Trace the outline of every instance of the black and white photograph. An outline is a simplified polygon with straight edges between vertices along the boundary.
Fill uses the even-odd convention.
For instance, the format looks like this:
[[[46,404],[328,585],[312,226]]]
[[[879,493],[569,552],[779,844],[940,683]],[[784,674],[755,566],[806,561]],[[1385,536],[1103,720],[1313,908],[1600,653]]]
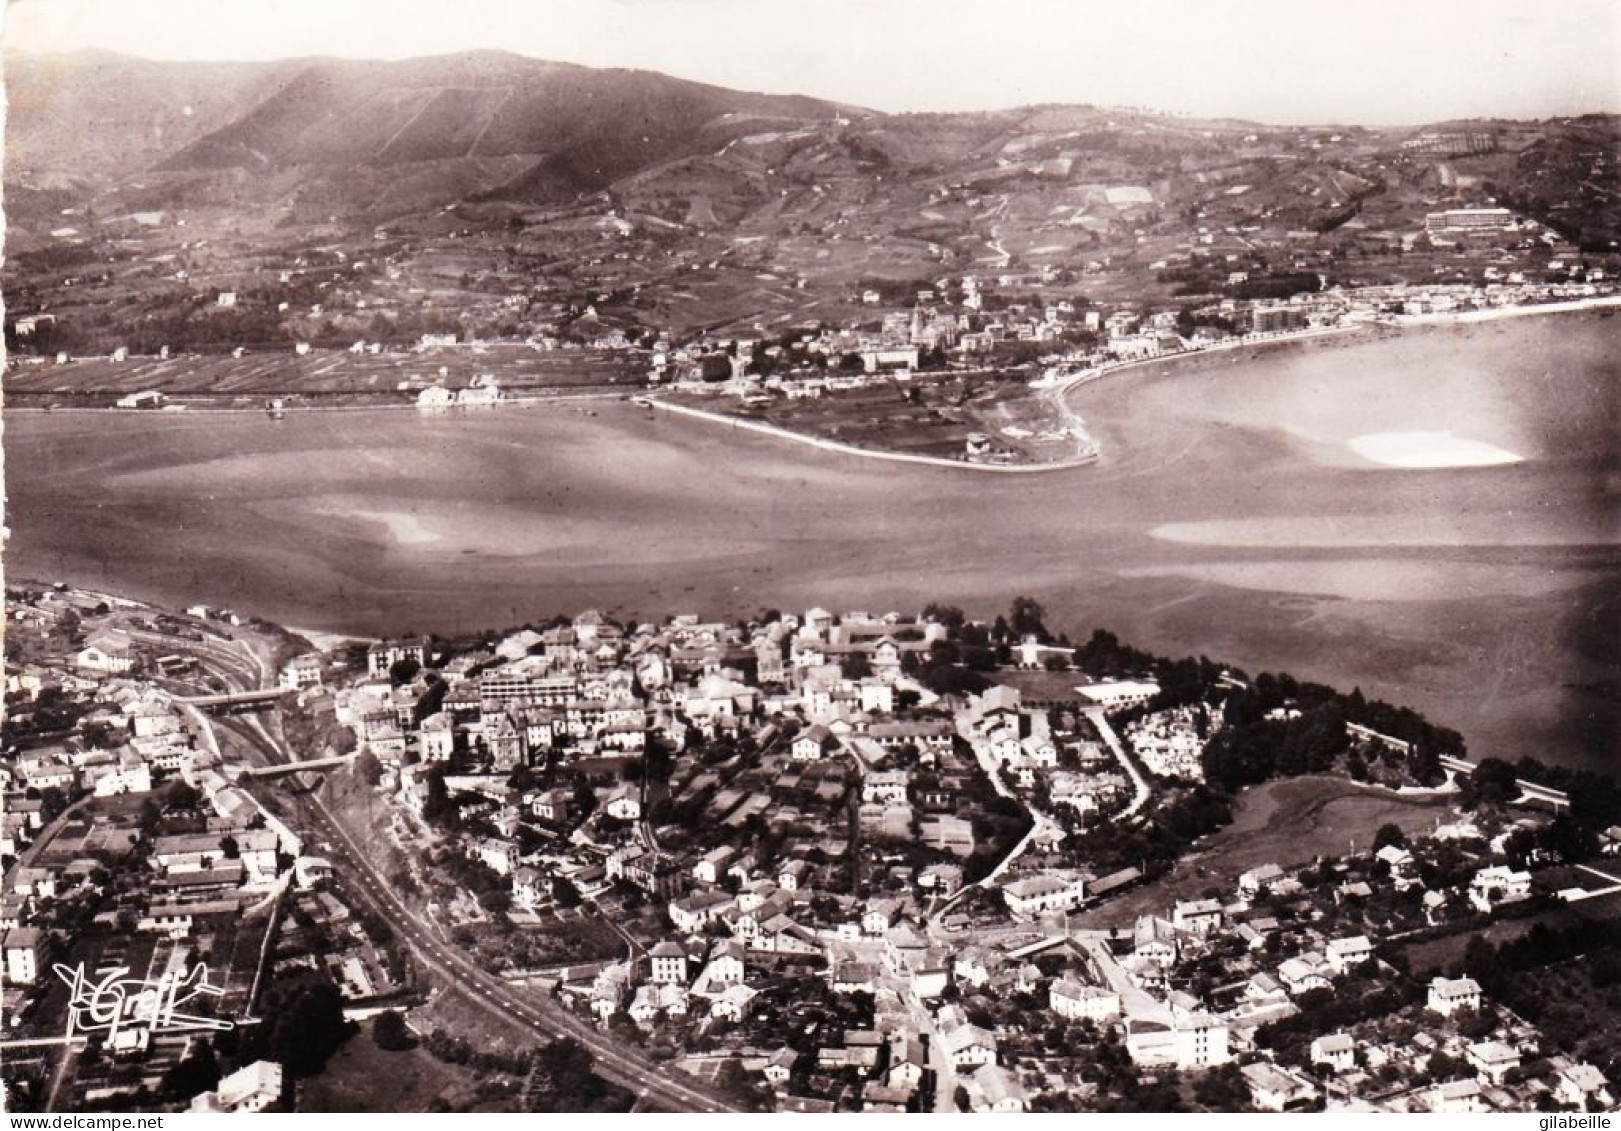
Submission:
[[[1604,1129],[1621,1109],[1621,12],[1617,0],[996,0],[8,0],[3,7],[3,705],[0,714],[0,1110],[11,1126],[152,1129],[238,1113],[582,1114],[1165,1113],[1519,1113],[1549,1128]]]

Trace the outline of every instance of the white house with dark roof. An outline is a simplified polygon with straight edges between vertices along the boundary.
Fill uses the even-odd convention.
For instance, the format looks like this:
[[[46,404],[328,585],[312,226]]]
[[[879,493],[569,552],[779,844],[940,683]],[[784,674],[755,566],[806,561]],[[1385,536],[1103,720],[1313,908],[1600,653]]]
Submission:
[[[1336,975],[1344,975],[1373,957],[1373,945],[1363,934],[1340,939],[1331,940],[1326,946],[1326,961]]]
[[[1176,928],[1202,937],[1219,928],[1223,920],[1223,909],[1219,901],[1214,899],[1201,899],[1189,901],[1178,901],[1173,908],[1172,923]]]
[[[388,676],[393,665],[402,660],[411,660],[424,667],[427,661],[427,644],[421,640],[383,640],[375,643],[369,647],[367,652],[368,674],[374,678],[383,678]]]
[[[1430,982],[1427,998],[1427,1008],[1445,1016],[1450,1016],[1461,1010],[1477,1010],[1481,1007],[1482,995],[1480,985],[1469,977],[1454,979],[1436,977]]]
[[[1478,1073],[1482,1081],[1497,1085],[1503,1084],[1507,1073],[1520,1066],[1521,1056],[1517,1050],[1500,1041],[1484,1041],[1469,1045],[1465,1051],[1465,1059]]]
[[[1238,880],[1238,889],[1245,898],[1253,899],[1262,892],[1269,890],[1275,884],[1285,878],[1286,874],[1280,866],[1274,863],[1269,863],[1251,869],[1241,874]]]
[[[1347,1072],[1355,1068],[1355,1045],[1348,1034],[1342,1032],[1316,1037],[1310,1048],[1310,1058],[1313,1064],[1324,1064],[1337,1073]]]
[[[290,660],[280,671],[277,685],[286,690],[301,690],[311,687],[320,687],[322,682],[322,659],[318,653],[305,653]]]
[[[671,940],[666,940],[656,945],[649,951],[650,977],[654,983],[685,986],[687,983],[688,965],[688,956],[686,950],[678,943]]]
[[[1589,1063],[1577,1063],[1558,1072],[1553,1095],[1559,1102],[1570,1106],[1585,1107],[1590,1099],[1602,1106],[1609,1107],[1615,1103],[1607,1079],[1599,1069]]]
[[[1240,1072],[1249,1090],[1253,1105],[1263,1111],[1282,1112],[1291,1107],[1308,1103],[1316,1097],[1317,1087],[1299,1073],[1269,1062],[1263,1061],[1242,1067]]]
[[[107,629],[93,633],[86,642],[86,646],[75,655],[75,662],[80,668],[107,674],[121,674],[129,672],[133,668],[135,659],[133,642],[128,634],[120,630]]]
[[[1494,866],[1479,870],[1471,880],[1469,887],[1469,897],[1472,904],[1483,913],[1489,913],[1496,905],[1528,899],[1531,893],[1531,878],[1529,872],[1515,870],[1502,866]]]
[[[1278,978],[1292,995],[1297,995],[1313,990],[1331,988],[1332,982],[1326,963],[1314,955],[1302,955],[1285,960],[1278,968]]]
[[[1118,993],[1100,987],[1082,983],[1072,978],[1059,978],[1049,985],[1049,1006],[1056,1014],[1067,1019],[1088,1019],[1100,1025],[1110,1022],[1121,1016],[1121,1000]]]
[[[1470,1114],[1484,1112],[1486,1108],[1480,1085],[1475,1079],[1443,1083],[1435,1086],[1430,1092],[1429,1105],[1432,1112],[1447,1114]]]
[[[604,808],[608,815],[619,820],[628,821],[640,820],[642,812],[640,793],[634,786],[627,784],[615,790],[606,801]]]
[[[1014,1072],[1002,1066],[992,1063],[983,1065],[968,1075],[964,1086],[969,1096],[973,1112],[1016,1113],[1029,1111],[1030,1096]]]
[[[7,931],[0,945],[3,950],[5,981],[7,985],[33,985],[38,981],[47,953],[46,937],[43,931],[34,927],[19,926]]]
[[[797,735],[791,744],[790,751],[792,760],[802,762],[817,761],[834,752],[838,746],[838,740],[826,726],[816,724]]]
[[[1029,917],[1048,911],[1070,909],[1080,905],[1085,900],[1085,878],[1077,875],[1057,873],[1046,873],[1010,881],[1002,886],[1002,891],[1005,903],[1014,916]]]

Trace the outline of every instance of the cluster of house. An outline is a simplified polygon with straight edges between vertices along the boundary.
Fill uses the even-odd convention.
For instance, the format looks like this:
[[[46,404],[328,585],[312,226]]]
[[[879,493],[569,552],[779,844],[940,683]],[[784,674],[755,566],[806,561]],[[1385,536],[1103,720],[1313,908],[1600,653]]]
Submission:
[[[867,1049],[889,1044],[888,1074],[869,1074],[860,1093],[864,1110],[900,1110],[912,1094],[911,1064],[953,1073],[976,1110],[1021,1110],[1052,1077],[1024,1058],[1004,1056],[998,1030],[971,1022],[956,998],[973,995],[1000,1001],[1031,994],[1058,1018],[1119,1028],[1131,1059],[1142,1068],[1200,1069],[1236,1062],[1254,1107],[1282,1111],[1324,1100],[1322,1076],[1278,1060],[1255,1040],[1261,1026],[1298,1014],[1303,999],[1313,1000],[1381,963],[1365,934],[1326,934],[1298,915],[1281,924],[1278,909],[1309,896],[1302,880],[1273,864],[1244,872],[1230,897],[1181,900],[1165,915],[1144,915],[1127,929],[1066,930],[1051,913],[1078,906],[1087,895],[1086,876],[1036,875],[1002,885],[1010,909],[1042,924],[1035,930],[976,932],[955,938],[910,901],[871,900],[857,919],[839,903],[845,922],[820,922],[782,942],[761,941],[793,925],[798,894],[756,884],[741,900],[707,889],[670,905],[685,940],[659,943],[641,989],[634,964],[616,966],[606,1000],[598,983],[578,985],[602,1017],[629,999],[637,1023],[653,1024],[659,1008],[685,1009],[692,998],[672,988],[678,964],[692,991],[715,980],[700,973],[720,955],[739,986],[768,975],[772,951],[816,962],[832,992],[875,994],[874,1035],[852,1032],[815,1054],[819,1069],[872,1065]],[[1399,1046],[1342,1030],[1319,1034],[1310,1045],[1310,1061],[1333,1076],[1325,1096],[1331,1108],[1428,1111],[1524,1110],[1543,1096],[1563,1105],[1614,1104],[1612,1086],[1600,1069],[1561,1056],[1544,1057],[1535,1028],[1509,1019],[1482,1039],[1467,1039],[1432,1018],[1414,1040]],[[1451,1019],[1489,1007],[1473,979],[1432,978],[1420,1011]],[[1190,965],[1235,952],[1242,957],[1225,959],[1238,981],[1205,1000],[1179,988]],[[1420,884],[1414,853],[1401,845],[1385,845],[1375,855],[1382,880],[1397,889]],[[1487,865],[1455,897],[1461,901],[1491,889],[1495,902],[1522,897],[1506,869]],[[1430,1085],[1426,1071],[1431,1054],[1450,1053],[1475,1075]],[[740,904],[773,916],[775,929],[741,938],[732,916]],[[782,1089],[799,1057],[784,1050],[754,1066]],[[1368,881],[1354,881],[1333,892],[1335,900],[1373,896]],[[1534,1057],[1549,1069],[1536,1079],[1520,1080],[1509,1073]],[[1395,1086],[1373,1074],[1388,1065],[1400,1070]],[[712,939],[714,923],[728,924],[730,938]]]
[[[1061,1017],[1122,1026],[1127,1049],[1138,1065],[1196,1068],[1239,1060],[1252,1103],[1263,1110],[1282,1110],[1318,1101],[1324,1094],[1320,1082],[1296,1068],[1275,1062],[1254,1040],[1259,1026],[1297,1014],[1303,996],[1327,990],[1379,960],[1365,934],[1329,936],[1309,926],[1282,927],[1275,909],[1303,895],[1302,882],[1274,864],[1243,873],[1230,900],[1208,898],[1178,902],[1167,917],[1143,916],[1127,931],[1079,931],[1050,934],[995,957],[1008,966],[1041,955],[1062,957],[1060,973],[1045,981],[1049,1009]],[[1392,1046],[1342,1032],[1321,1034],[1312,1041],[1310,1059],[1336,1076],[1328,1097],[1331,1109],[1471,1111],[1528,1109],[1543,1095],[1568,1106],[1613,1105],[1611,1084],[1597,1068],[1555,1055],[1544,1078],[1511,1081],[1508,1073],[1542,1054],[1534,1027],[1510,1020],[1482,1040],[1424,1031],[1407,1047]],[[1244,958],[1227,962],[1233,972],[1250,971],[1235,993],[1224,991],[1221,1008],[1173,988],[1179,967],[1235,943]],[[1424,903],[1432,912],[1448,899],[1466,899],[1482,912],[1529,895],[1529,876],[1498,866],[1485,866],[1458,892]],[[1473,1078],[1412,1087],[1375,1085],[1371,1073],[1393,1064],[1422,1077],[1431,1053],[1450,1053],[1476,1073]],[[1488,1006],[1473,979],[1437,977],[1428,984],[1426,1010],[1450,1018]],[[1385,845],[1374,855],[1394,889],[1421,886],[1413,852],[1399,845]],[[1014,989],[1037,989],[1043,984],[1039,969],[1020,965]],[[1335,899],[1372,896],[1366,881],[1343,884]],[[1069,897],[1053,882],[1051,907],[1066,907]]]
[[[842,857],[842,807],[850,790],[858,829],[871,842],[906,842],[962,859],[975,849],[973,825],[958,809],[973,764],[963,750],[979,753],[983,768],[1024,786],[1046,783],[1057,801],[1083,816],[1113,809],[1129,788],[1117,762],[1095,740],[1053,734],[1047,711],[1022,704],[1018,690],[997,686],[950,712],[904,671],[906,656],[923,653],[946,629],[927,620],[811,610],[747,629],[678,616],[666,625],[622,628],[591,612],[550,628],[516,632],[488,652],[433,658],[425,641],[384,641],[371,646],[365,678],[334,690],[336,715],[381,762],[407,808],[423,814],[436,776],[494,831],[468,839],[468,854],[513,882],[513,903],[528,910],[547,903],[551,877],[559,875],[587,894],[621,876],[667,899],[668,876],[707,866],[704,859],[673,860],[601,821],[640,822],[648,803],[645,784],[614,781],[614,760],[637,756],[654,743],[681,752],[694,740],[750,738],[761,753],[758,766],[738,772],[680,757],[668,783],[668,800],[699,806],[704,823],[732,839],[753,818],[792,834],[780,861],[748,859],[727,864],[741,884],[770,877],[791,891],[811,855]],[[516,790],[508,779],[520,767],[600,771],[590,802],[564,787]],[[1140,705],[1154,685],[1103,684],[1082,688],[1080,701],[1116,708]],[[290,664],[282,676],[287,686],[314,687],[320,665],[307,657]],[[558,843],[542,851],[519,852],[517,830],[535,825]],[[1055,906],[1050,897],[1019,896],[1008,897],[1017,915]],[[937,894],[926,868],[914,880]]]
[[[423,409],[484,406],[499,403],[502,395],[497,382],[490,375],[476,375],[465,387],[453,389],[441,384],[430,385],[417,393],[416,406]]]
[[[215,745],[197,739],[200,732],[167,691],[135,675],[135,648],[126,632],[97,629],[81,649],[58,664],[25,664],[7,671],[7,697],[13,723],[26,723],[34,704],[70,696],[78,707],[72,733],[10,752],[0,767],[5,809],[0,819],[0,855],[15,859],[0,895],[0,928],[8,931],[7,953],[18,956],[7,972],[10,986],[35,986],[41,966],[23,956],[37,949],[43,955],[66,940],[52,929],[57,906],[82,896],[88,885],[109,883],[102,850],[127,856],[130,834],[107,830],[122,841],[104,843],[94,817],[73,815],[74,803],[102,798],[147,794],[166,780],[182,780],[198,792],[197,832],[152,837],[138,886],[124,885],[118,902],[134,916],[135,929],[179,939],[203,927],[211,915],[234,915],[278,888],[289,876],[284,862],[300,856],[300,838],[234,783]],[[54,791],[70,809],[55,825],[45,826],[44,791]]]
[[[477,829],[459,834],[462,851],[508,883],[514,916],[544,912],[553,905],[560,880],[588,899],[604,896],[617,881],[639,889],[666,911],[675,931],[634,960],[572,969],[561,982],[562,993],[601,1020],[623,1014],[644,1027],[670,1017],[739,1020],[748,1016],[762,970],[786,960],[826,968],[834,992],[881,991],[915,1002],[935,1001],[956,978],[951,948],[930,932],[928,916],[964,887],[962,860],[975,848],[974,829],[958,807],[980,749],[1012,779],[1064,782],[1066,802],[1083,810],[1109,804],[1124,787],[1117,762],[1094,740],[1053,734],[1046,709],[1001,686],[949,709],[907,673],[907,656],[924,654],[947,630],[927,619],[811,610],[746,628],[679,616],[664,624],[621,627],[594,613],[513,634],[485,652],[439,657],[424,640],[389,640],[371,646],[364,675],[327,690],[315,658],[296,659],[282,674],[286,686],[330,695],[338,717],[383,764],[386,782],[408,810],[422,815],[439,781]],[[670,751],[703,750],[709,742],[748,743],[754,757],[717,761],[677,754],[668,781],[657,786],[596,773],[659,745]],[[996,1066],[975,1027],[942,1026],[955,1032],[964,1070],[985,1068],[969,1091],[998,1109],[1028,1101],[1021,1084]],[[1049,893],[1052,876],[1025,876],[1002,890],[1016,916],[1071,906],[1111,884],[1078,874]],[[851,816],[865,851],[872,851],[884,894],[858,899],[842,882]],[[1154,688],[1099,685],[1086,704],[1138,705]],[[654,802],[690,807],[685,829],[654,829],[645,818]],[[881,857],[883,844],[926,849],[926,856],[899,863]],[[767,857],[749,839],[757,822],[778,835]],[[884,1080],[870,1103],[895,1103],[898,1081]],[[527,767],[544,783],[515,787],[512,771]],[[910,1021],[885,1039],[919,1040],[923,1033]],[[576,775],[573,789],[554,785],[559,768]],[[582,797],[581,776],[595,785]]]
[[[620,627],[591,612],[567,624],[516,633],[488,652],[455,656],[432,668],[424,641],[389,641],[372,647],[366,679],[334,691],[338,718],[388,766],[399,768],[404,791],[421,799],[428,767],[451,762],[476,772],[505,775],[517,767],[642,753],[655,740],[682,751],[690,740],[795,732],[783,750],[795,765],[846,755],[862,774],[864,800],[877,806],[896,799],[906,786],[883,767],[893,753],[909,746],[926,766],[940,751],[950,751],[954,729],[949,716],[926,710],[935,697],[902,672],[904,656],[923,652],[945,631],[938,625],[899,617],[852,614],[840,619],[813,609],[802,619],[791,615],[752,630],[680,616],[663,626]],[[312,686],[319,680],[319,662],[305,658],[282,675],[288,686]],[[389,677],[403,659],[421,673],[403,684]],[[900,711],[900,697],[909,696],[922,710]]]
[[[283,864],[300,853],[300,840],[290,829],[226,779],[215,755],[188,742],[175,745],[174,774],[198,790],[201,828],[195,832],[154,837],[136,889],[125,887],[119,901],[134,914],[134,928],[178,939],[205,928],[210,916],[232,916],[278,889],[290,876]],[[44,946],[69,940],[46,937],[59,903],[80,897],[85,886],[107,881],[93,826],[79,819],[51,829],[51,839],[30,845],[41,830],[41,801],[7,795],[7,854],[19,856],[0,895],[0,928],[8,929],[7,948],[19,932]],[[107,796],[105,775],[64,780],[60,787],[67,796]],[[174,716],[151,709],[151,700],[132,690],[132,720],[170,719]],[[26,753],[1,772],[10,780],[27,781],[37,763]],[[34,985],[36,976],[21,976],[23,967],[13,967],[8,981],[13,985]],[[144,775],[140,783],[124,783],[116,792],[141,792],[151,787]],[[38,964],[27,968],[37,976]]]
[[[817,328],[775,343],[756,332],[734,332],[677,346],[663,336],[652,347],[650,380],[700,388],[722,382],[741,389],[758,382],[792,399],[863,386],[875,379],[908,379],[918,367],[921,353],[952,350],[966,365],[1005,342],[1048,344],[1065,359],[1051,374],[1156,358],[1234,340],[1247,340],[1389,318],[1393,312],[1421,316],[1591,298],[1610,293],[1601,271],[1587,271],[1579,282],[1531,282],[1518,272],[1487,267],[1483,284],[1397,284],[1299,293],[1286,300],[1221,299],[1192,310],[1198,324],[1189,327],[1181,308],[1155,311],[1128,304],[1108,312],[1078,307],[1066,298],[1033,307],[1015,304],[993,313],[984,310],[986,281],[973,276],[940,279],[935,286],[918,290],[912,308],[884,313],[875,327]],[[1090,335],[1091,345],[1080,350],[1065,346],[1064,337],[1074,330]],[[859,296],[864,305],[879,305],[883,296],[869,289]],[[760,355],[771,360],[764,378],[754,377]],[[995,284],[1018,285],[1018,276],[1000,276]],[[1248,273],[1234,271],[1228,282],[1244,283]],[[1156,261],[1150,269],[1169,270],[1171,261]]]
[[[194,752],[190,733],[162,695],[134,681],[73,680],[41,682],[41,686],[72,687],[74,693],[93,696],[95,705],[82,719],[75,735],[17,752],[0,770],[0,781],[20,791],[56,789],[68,794],[82,790],[101,796],[150,792],[155,779],[181,771]],[[7,820],[0,854],[15,855],[22,843],[12,837],[14,821]],[[27,673],[21,679],[39,678]]]
[[[289,913],[279,919],[275,943],[279,972],[301,968],[324,972],[350,1008],[374,1008],[378,1000],[397,994],[403,987],[403,973],[396,961],[372,940],[338,892],[323,882],[332,876],[329,863],[305,856],[295,870],[296,888],[288,893],[284,906]]]
[[[0,766],[0,784],[9,792],[35,795],[53,789],[69,795],[83,792],[102,797],[150,792],[156,781],[179,775],[189,777],[206,769],[209,761],[172,697],[144,678],[136,678],[137,648],[127,631],[103,628],[92,631],[81,648],[63,664],[22,664],[6,672],[6,693],[13,724],[28,726],[39,703],[70,699],[80,708],[71,734],[17,749]],[[16,819],[28,806],[7,804],[0,855],[16,856],[27,842],[27,824]],[[246,799],[231,790],[219,799],[222,817],[238,812]],[[209,781],[223,791],[227,783]]]
[[[1330,1072],[1337,1086],[1328,1102],[1328,1110],[1458,1113],[1536,1110],[1549,1102],[1581,1111],[1613,1107],[1616,1095],[1609,1079],[1595,1066],[1560,1054],[1546,1055],[1539,1032],[1528,1023],[1508,1018],[1476,1040],[1440,1024],[1430,1025],[1402,1043],[1340,1032],[1316,1037],[1309,1048],[1310,1062]],[[1436,976],[1427,985],[1423,1013],[1449,1019],[1492,1008],[1474,979]],[[1432,1084],[1386,1087],[1381,1095],[1370,1097],[1370,1073],[1395,1070],[1397,1079],[1428,1078],[1433,1058],[1439,1055],[1463,1066],[1464,1074]],[[1318,1092],[1299,1073],[1291,1071],[1272,1078],[1275,1086],[1264,1093],[1269,1109],[1278,1110],[1317,1098]],[[1528,1076],[1521,1070],[1532,1060],[1543,1066],[1540,1075]]]

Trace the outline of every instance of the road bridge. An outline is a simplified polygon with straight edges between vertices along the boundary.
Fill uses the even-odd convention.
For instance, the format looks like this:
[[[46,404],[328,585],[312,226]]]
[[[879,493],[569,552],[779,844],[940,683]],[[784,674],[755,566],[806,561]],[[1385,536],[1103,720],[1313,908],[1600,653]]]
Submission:
[[[175,696],[175,702],[186,705],[206,709],[213,709],[265,705],[269,705],[292,693],[288,689],[274,688],[270,689],[253,690],[191,696]]]
[[[354,756],[352,754],[261,766],[250,767],[243,771],[243,776],[260,779],[281,777],[305,771],[327,771],[344,767],[352,763]]]

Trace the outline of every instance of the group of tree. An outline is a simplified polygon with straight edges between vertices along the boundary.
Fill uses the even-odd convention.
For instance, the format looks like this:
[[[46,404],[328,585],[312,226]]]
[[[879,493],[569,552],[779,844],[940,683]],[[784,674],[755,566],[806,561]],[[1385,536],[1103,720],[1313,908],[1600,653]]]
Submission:
[[[263,1058],[279,1063],[289,1081],[319,1074],[331,1056],[358,1030],[344,1015],[342,996],[336,985],[322,974],[297,973],[273,985],[264,998],[261,1024],[243,1032],[241,1062],[246,1063]]]
[[[1332,769],[1347,747],[1344,713],[1334,702],[1327,702],[1293,717],[1234,723],[1230,717],[1205,746],[1201,759],[1206,778],[1230,793],[1275,777],[1325,772]]]
[[[403,1015],[398,1010],[387,1010],[377,1015],[372,1022],[372,1039],[379,1049],[386,1051],[406,1051],[417,1046],[418,1042],[415,1035],[408,1026]]]
[[[1522,976],[1528,971],[1556,964],[1582,955],[1609,953],[1613,956],[1621,947],[1621,925],[1602,919],[1580,919],[1561,925],[1551,925],[1546,921],[1538,921],[1525,933],[1496,944],[1477,934],[1469,940],[1462,962],[1463,973],[1477,981],[1485,993],[1519,1012],[1530,1009],[1529,1018],[1540,1011]]]

